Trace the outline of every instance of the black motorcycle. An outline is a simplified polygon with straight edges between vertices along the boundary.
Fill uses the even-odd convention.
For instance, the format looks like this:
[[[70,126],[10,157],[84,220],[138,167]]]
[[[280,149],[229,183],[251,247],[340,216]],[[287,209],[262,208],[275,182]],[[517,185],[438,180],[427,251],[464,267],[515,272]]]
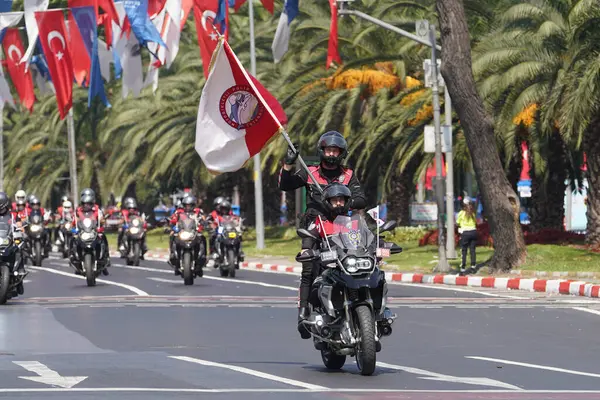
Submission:
[[[29,222],[26,228],[30,250],[29,252],[33,265],[38,266],[42,266],[42,260],[47,257],[46,248],[48,239],[42,216],[40,213],[33,213],[29,218]]]
[[[102,241],[98,233],[98,221],[94,218],[86,216],[77,222],[77,227],[73,232],[73,237],[72,244],[73,250],[71,262],[76,271],[76,274],[85,275],[88,286],[95,286],[97,276],[99,276],[107,266],[104,260],[105,256],[104,252],[109,250],[104,248]]]
[[[235,277],[237,268],[239,269],[241,237],[240,223],[232,216],[225,216],[217,228],[217,235],[215,241],[215,249],[218,257],[215,263],[215,268],[219,268],[220,275],[223,277]]]
[[[5,221],[0,221],[0,304],[5,304],[8,300],[24,293],[23,281],[26,275],[17,275],[16,272],[18,268],[17,262],[24,263],[23,255],[24,235],[21,231],[15,231],[13,225]]]
[[[351,217],[339,216],[330,227],[330,233],[324,228],[318,231],[298,230],[298,235],[303,238],[310,237],[321,242],[320,250],[310,251],[295,258],[299,263],[311,261],[323,271],[315,280],[311,288],[310,303],[312,310],[310,317],[300,323],[312,334],[315,348],[320,351],[324,365],[330,369],[339,369],[343,367],[347,355],[355,357],[358,368],[362,375],[372,375],[376,365],[376,353],[381,350],[380,337],[390,335],[392,331],[391,325],[397,316],[386,308],[387,298],[387,286],[384,273],[377,267],[382,258],[378,254],[376,237],[368,227],[363,217],[358,214]],[[392,243],[382,242],[383,248],[378,251],[393,254],[400,253],[403,249]],[[396,221],[389,221],[381,227],[380,232],[390,231],[396,227]],[[323,232],[319,238],[319,232]]]
[[[144,220],[138,215],[130,217],[130,224],[124,224],[123,227],[124,231],[123,242],[124,249],[121,253],[122,258],[127,258],[127,264],[130,265],[139,266],[141,257],[143,256],[142,247],[143,240],[146,233],[144,229]]]
[[[185,285],[193,285],[195,276],[203,277],[203,268],[206,261],[206,249],[205,240],[202,234],[198,232],[198,221],[193,217],[186,217],[180,219],[174,228],[175,236],[175,244],[177,259],[174,265],[169,264],[182,275]]]
[[[59,252],[61,252],[63,258],[68,258],[69,252],[70,246],[71,248],[72,232],[74,221],[64,219],[60,221],[59,229],[58,230]]]

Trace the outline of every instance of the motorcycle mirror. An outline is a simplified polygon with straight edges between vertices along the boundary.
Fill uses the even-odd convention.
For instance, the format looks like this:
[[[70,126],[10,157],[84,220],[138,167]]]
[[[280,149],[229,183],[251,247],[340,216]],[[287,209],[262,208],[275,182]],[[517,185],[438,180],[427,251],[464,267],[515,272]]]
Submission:
[[[398,223],[394,220],[389,220],[380,228],[380,232],[385,232],[390,231],[396,228],[397,224]]]
[[[318,258],[319,256],[318,252],[312,250],[302,254],[300,251],[297,255],[296,258],[295,258],[297,262],[301,263],[308,262],[312,261]]]
[[[401,247],[394,243],[389,242],[385,242],[385,247],[390,249],[390,254],[398,254],[402,252],[403,250]]]
[[[317,240],[319,239],[316,235],[305,229],[301,228],[296,231],[298,236],[301,238],[311,238]]]

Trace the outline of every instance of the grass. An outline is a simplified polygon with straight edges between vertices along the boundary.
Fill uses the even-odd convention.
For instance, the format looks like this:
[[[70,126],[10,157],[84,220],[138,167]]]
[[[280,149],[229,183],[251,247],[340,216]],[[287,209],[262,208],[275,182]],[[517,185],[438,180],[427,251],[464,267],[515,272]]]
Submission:
[[[578,271],[600,272],[600,254],[591,252],[568,245],[544,245],[537,244],[528,246],[528,257],[526,263],[520,269],[527,270],[558,271]],[[291,263],[295,262],[294,258],[301,247],[301,241],[296,235],[294,228],[276,227],[266,227],[265,232],[265,249],[257,250],[254,245],[256,238],[254,230],[250,229],[244,234],[244,251],[249,258],[257,258],[263,256],[273,256],[287,259]],[[419,247],[415,240],[400,242],[395,242],[403,248],[403,252],[385,259],[389,268],[404,271],[432,272],[437,260],[437,247],[433,246]],[[148,232],[147,240],[149,251],[160,250],[167,251],[169,242],[168,235],[161,229],[155,229]],[[477,262],[479,263],[488,259],[493,253],[493,249],[486,247],[477,247]],[[108,238],[111,249],[116,250],[117,233],[109,233]],[[449,260],[451,266],[456,269],[460,264],[461,251],[457,248],[457,255],[459,259]],[[470,262],[469,256],[466,262]]]

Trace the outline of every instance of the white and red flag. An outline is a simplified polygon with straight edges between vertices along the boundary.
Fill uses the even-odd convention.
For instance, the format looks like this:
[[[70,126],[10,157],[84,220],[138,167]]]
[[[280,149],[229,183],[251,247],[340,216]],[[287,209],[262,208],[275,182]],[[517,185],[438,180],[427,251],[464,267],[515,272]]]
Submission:
[[[281,130],[287,119],[283,110],[275,98],[255,79],[247,73],[225,39],[221,36],[212,58],[210,72],[201,96],[197,120],[195,148],[209,171],[214,174],[233,172],[241,169],[250,158],[259,153],[271,138]]]

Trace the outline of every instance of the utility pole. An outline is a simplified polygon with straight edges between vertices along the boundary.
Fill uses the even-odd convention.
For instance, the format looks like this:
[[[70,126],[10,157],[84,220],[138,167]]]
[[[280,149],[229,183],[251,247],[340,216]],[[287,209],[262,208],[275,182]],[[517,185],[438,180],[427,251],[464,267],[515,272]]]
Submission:
[[[70,176],[71,184],[71,191],[73,203],[74,207],[77,208],[79,204],[78,188],[77,175],[77,171],[75,141],[74,125],[73,116],[73,110],[71,107],[68,112],[67,121],[68,140],[69,154]]]
[[[262,180],[261,161],[260,152],[253,157],[254,167],[255,206],[256,234],[256,246],[257,249],[264,249],[264,225],[263,202],[263,193]],[[253,0],[248,0],[249,12],[250,44],[251,74],[256,78],[256,60],[255,47],[254,24],[254,19]]]

